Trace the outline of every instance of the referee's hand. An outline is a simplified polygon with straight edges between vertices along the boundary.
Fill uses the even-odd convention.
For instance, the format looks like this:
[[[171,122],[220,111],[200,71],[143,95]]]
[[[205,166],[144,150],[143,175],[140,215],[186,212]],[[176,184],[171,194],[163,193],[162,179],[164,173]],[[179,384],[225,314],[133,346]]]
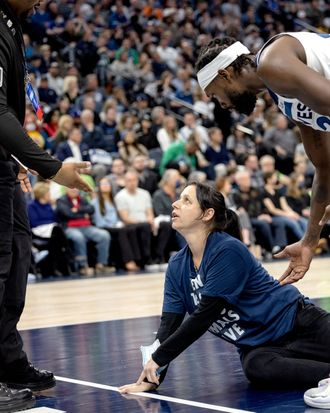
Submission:
[[[80,173],[84,173],[86,170],[90,169],[91,165],[90,162],[69,162],[61,164],[62,166],[55,176],[51,179],[55,182],[61,185],[71,188],[75,188],[89,193],[93,193],[93,190],[88,183],[87,183],[81,178]]]

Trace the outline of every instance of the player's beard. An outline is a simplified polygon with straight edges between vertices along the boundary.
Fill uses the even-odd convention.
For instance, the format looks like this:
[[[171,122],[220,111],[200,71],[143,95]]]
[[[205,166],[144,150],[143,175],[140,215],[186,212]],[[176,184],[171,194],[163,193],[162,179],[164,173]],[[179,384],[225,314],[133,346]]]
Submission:
[[[239,93],[233,92],[228,96],[230,100],[233,107],[240,113],[242,113],[246,115],[250,115],[253,112],[257,99],[255,94],[247,91]]]

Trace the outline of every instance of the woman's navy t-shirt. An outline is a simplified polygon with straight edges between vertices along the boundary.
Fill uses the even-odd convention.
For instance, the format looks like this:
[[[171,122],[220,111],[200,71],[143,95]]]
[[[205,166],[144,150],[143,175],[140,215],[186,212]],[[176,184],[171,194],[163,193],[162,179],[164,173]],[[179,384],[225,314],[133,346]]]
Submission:
[[[182,314],[194,312],[198,305],[202,295],[223,298],[227,304],[219,314],[219,318],[208,330],[214,334],[234,344],[238,347],[255,346],[278,339],[293,328],[297,307],[298,300],[303,297],[296,287],[289,285],[281,286],[278,281],[271,277],[249,251],[243,243],[225,233],[216,232],[209,234],[200,268],[195,271],[190,250],[187,245],[170,259],[166,275],[163,307],[163,311]]]

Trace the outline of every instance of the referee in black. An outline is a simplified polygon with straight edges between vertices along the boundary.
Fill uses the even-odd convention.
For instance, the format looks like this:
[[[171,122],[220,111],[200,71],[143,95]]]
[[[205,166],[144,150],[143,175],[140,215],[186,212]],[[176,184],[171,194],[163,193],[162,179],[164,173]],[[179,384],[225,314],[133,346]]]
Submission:
[[[40,0],[0,0],[0,383],[0,412],[11,412],[34,406],[35,400],[31,391],[39,391],[55,386],[55,378],[51,372],[35,368],[29,361],[23,349],[23,342],[17,330],[17,325],[24,307],[27,279],[31,250],[31,237],[23,192],[32,190],[27,175],[28,170],[34,171],[45,179],[51,179],[60,184],[90,192],[91,188],[80,178],[79,171],[89,166],[87,162],[63,164],[38,147],[27,135],[23,128],[25,113],[25,97],[26,91],[39,118],[43,115],[33,90],[28,81],[28,77],[23,38],[20,22],[34,11],[40,4]]]

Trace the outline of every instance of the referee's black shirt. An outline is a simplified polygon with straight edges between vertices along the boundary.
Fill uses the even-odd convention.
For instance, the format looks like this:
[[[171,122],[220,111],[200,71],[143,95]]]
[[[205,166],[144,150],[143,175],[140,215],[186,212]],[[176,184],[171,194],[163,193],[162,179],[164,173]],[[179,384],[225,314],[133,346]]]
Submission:
[[[50,178],[61,168],[61,162],[53,158],[45,151],[38,147],[31,138],[27,135],[22,126],[25,118],[25,84],[24,51],[23,38],[19,21],[17,17],[10,8],[6,1],[0,0],[0,158],[9,159],[10,154],[16,156],[18,160],[31,169],[35,170],[44,178]]]

